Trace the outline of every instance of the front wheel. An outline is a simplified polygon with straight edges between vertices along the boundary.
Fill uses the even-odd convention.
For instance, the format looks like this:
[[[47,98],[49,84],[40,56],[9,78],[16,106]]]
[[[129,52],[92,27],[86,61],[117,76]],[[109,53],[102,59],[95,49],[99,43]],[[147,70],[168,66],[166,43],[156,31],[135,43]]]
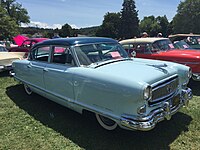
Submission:
[[[108,118],[98,114],[96,114],[96,118],[98,122],[104,129],[109,130],[113,130],[117,128],[117,123],[114,121]]]
[[[24,88],[26,93],[29,95],[33,94],[32,93],[32,90],[30,88],[27,84],[24,84]]]

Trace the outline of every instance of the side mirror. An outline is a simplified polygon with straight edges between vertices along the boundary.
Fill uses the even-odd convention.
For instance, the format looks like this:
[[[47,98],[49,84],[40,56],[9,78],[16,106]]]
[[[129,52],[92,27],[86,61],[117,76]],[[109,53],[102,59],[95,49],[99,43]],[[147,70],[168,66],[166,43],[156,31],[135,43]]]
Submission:
[[[131,51],[131,56],[134,57],[136,57],[136,52],[134,50],[132,53]]]

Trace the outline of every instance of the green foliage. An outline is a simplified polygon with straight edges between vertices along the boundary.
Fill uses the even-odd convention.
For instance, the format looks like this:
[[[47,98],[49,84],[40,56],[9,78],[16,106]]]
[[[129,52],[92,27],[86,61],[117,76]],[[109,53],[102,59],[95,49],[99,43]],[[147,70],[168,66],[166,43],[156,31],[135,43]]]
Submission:
[[[104,17],[103,24],[101,25],[97,31],[96,35],[98,36],[107,37],[114,38],[118,38],[119,36],[120,19],[120,13],[110,13],[108,12]]]
[[[5,10],[0,6],[0,40],[7,39],[12,39],[12,37],[19,33],[19,28],[15,21],[7,15]]]
[[[162,36],[167,36],[169,35],[171,31],[170,29],[170,25],[168,21],[166,16],[160,17],[162,16],[158,16],[156,19],[154,16],[147,16],[149,17],[145,17],[143,18],[145,19],[141,20],[140,25],[140,29],[143,33],[144,31],[146,32],[151,36],[158,36],[156,35],[160,32],[164,35]]]
[[[62,37],[68,37],[72,35],[72,27],[68,24],[66,22],[66,24],[62,26],[62,27],[59,31],[59,35]]]
[[[122,11],[117,13],[110,13],[108,12],[104,17],[103,23],[102,24],[97,31],[96,35],[99,36],[101,36],[115,38],[119,39],[120,38],[131,38],[138,35],[139,33],[139,24],[138,26],[139,21],[138,16],[138,12],[134,9],[136,9],[134,0],[124,0],[123,5]]]
[[[83,36],[96,36],[96,33],[99,27],[100,26],[96,26],[92,27],[82,28],[78,29],[78,31],[77,32]]]
[[[173,19],[174,32],[177,33],[200,33],[200,0],[184,0],[186,1],[181,1],[178,7],[177,13]]]
[[[28,13],[26,9],[22,7],[23,6],[15,1],[17,0],[2,0],[2,5],[1,3],[2,7],[6,10],[6,12],[8,15],[9,16],[14,20],[15,20],[18,25],[20,25],[22,23],[29,23],[30,21],[30,16],[29,18]]]
[[[131,38],[138,35],[139,33],[139,26],[138,11],[136,11],[135,1],[133,0],[124,0],[122,7],[123,6],[121,13],[121,19],[120,36],[123,38]]]

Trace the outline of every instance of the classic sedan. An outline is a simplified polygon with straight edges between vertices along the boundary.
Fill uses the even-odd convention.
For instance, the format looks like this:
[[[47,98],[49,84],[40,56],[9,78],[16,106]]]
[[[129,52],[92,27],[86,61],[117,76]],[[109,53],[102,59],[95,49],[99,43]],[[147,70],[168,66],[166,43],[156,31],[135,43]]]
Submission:
[[[25,54],[24,52],[17,53],[13,52],[8,52],[6,48],[2,46],[0,46],[0,72],[8,70],[11,70],[12,68],[12,61],[16,60],[17,59],[23,59],[23,58]]]
[[[118,126],[125,129],[134,130],[140,130],[145,131],[153,129],[157,123],[165,119],[170,119],[172,115],[176,113],[182,106],[186,106],[192,97],[191,89],[186,87],[191,75],[191,71],[189,67],[175,63],[168,62],[134,58],[129,58],[126,52],[117,41],[107,38],[82,38],[66,38],[47,40],[37,44],[31,49],[29,56],[27,60],[13,61],[14,73],[14,78],[23,83],[26,93],[30,95],[34,92],[39,94],[55,102],[81,113],[85,111],[89,111],[94,113],[99,124],[104,128],[108,130],[113,130]]]
[[[198,34],[174,34],[176,35],[171,35],[169,36],[170,40],[174,41],[178,41],[183,40],[194,49],[196,49],[200,50],[200,35]]]
[[[120,41],[120,42],[129,54],[130,55],[134,52],[136,57],[141,58],[152,59],[169,61],[178,63],[186,65],[190,67],[191,67],[193,75],[192,74],[192,79],[196,81],[200,81],[200,51],[195,50],[177,49],[174,46],[171,41],[167,38],[134,38],[136,39],[131,39]]]

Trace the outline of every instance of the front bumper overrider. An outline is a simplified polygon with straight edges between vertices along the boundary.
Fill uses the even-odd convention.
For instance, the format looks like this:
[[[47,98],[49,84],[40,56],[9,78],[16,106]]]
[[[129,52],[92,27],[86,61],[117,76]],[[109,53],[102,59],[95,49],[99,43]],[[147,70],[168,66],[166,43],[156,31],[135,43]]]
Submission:
[[[165,119],[170,120],[172,115],[176,113],[182,106],[187,106],[189,102],[189,101],[192,97],[192,91],[190,88],[186,88],[184,91],[183,89],[179,97],[179,102],[178,104],[174,106],[171,102],[167,101],[163,102],[162,106],[158,108],[151,111],[148,115],[144,116],[122,115],[121,117],[121,121],[120,119],[121,126],[127,129],[133,130],[137,130],[146,131],[153,129],[156,125],[159,122]]]
[[[200,73],[193,73],[192,75],[192,79],[195,81],[200,81]]]

